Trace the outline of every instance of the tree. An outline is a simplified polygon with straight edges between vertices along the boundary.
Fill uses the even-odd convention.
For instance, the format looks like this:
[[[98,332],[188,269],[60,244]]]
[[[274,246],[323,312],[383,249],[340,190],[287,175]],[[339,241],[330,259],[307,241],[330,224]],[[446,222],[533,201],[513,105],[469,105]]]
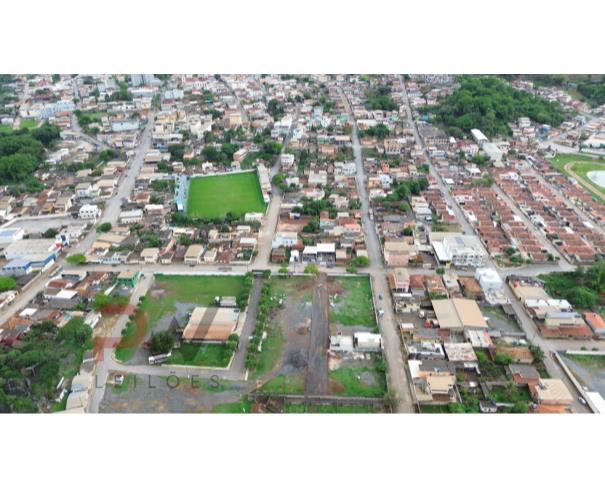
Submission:
[[[527,402],[523,402],[519,401],[521,402],[516,402],[513,407],[511,412],[513,413],[517,413],[522,414],[528,413],[529,409]]]
[[[174,345],[175,341],[174,337],[171,332],[166,331],[162,331],[152,335],[150,343],[150,351],[154,354],[165,354],[171,351]]]
[[[109,222],[103,222],[105,223],[101,223],[97,228],[98,231],[104,233],[109,232],[112,228],[112,224]]]
[[[16,286],[16,281],[13,277],[9,276],[0,276],[0,292],[2,292],[10,290],[15,288]]]
[[[357,267],[365,267],[369,265],[370,261],[368,257],[364,256],[356,256],[352,261],[353,265]]]
[[[45,230],[43,234],[42,234],[44,238],[53,238],[58,234],[58,230],[53,228],[47,228],[49,229]]]
[[[76,265],[81,265],[87,262],[85,261],[87,260],[85,255],[81,253],[76,253],[71,255],[67,256],[66,260],[69,264]]]
[[[304,271],[306,273],[312,274],[316,274],[319,273],[319,269],[317,265],[314,263],[310,263],[305,266]]]
[[[512,364],[513,360],[508,354],[502,352],[499,352],[495,354],[495,361],[497,364],[504,365]]]

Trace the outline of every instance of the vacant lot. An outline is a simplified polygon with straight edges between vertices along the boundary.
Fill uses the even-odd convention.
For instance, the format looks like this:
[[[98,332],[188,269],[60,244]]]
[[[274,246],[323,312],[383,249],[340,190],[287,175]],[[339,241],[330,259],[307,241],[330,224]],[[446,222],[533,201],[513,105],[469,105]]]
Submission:
[[[133,323],[126,328],[125,337],[138,337],[131,346],[118,348],[115,355],[119,360],[137,363],[145,363],[147,359],[146,351],[140,349],[140,345],[149,338],[152,332],[167,330],[175,319],[181,325],[185,324],[191,311],[197,306],[206,306],[214,303],[215,296],[237,296],[241,291],[244,281],[244,276],[196,276],[162,275],[155,275],[155,282],[143,300],[133,319]],[[225,367],[228,363],[232,354],[226,352],[223,345],[185,345],[175,353],[171,363],[189,365]]]
[[[376,328],[376,324],[372,300],[372,296],[369,277],[365,276],[357,276],[355,277],[340,277],[329,280],[328,290],[330,302],[329,320],[331,324],[339,324],[347,326],[361,326],[371,328]]]
[[[239,216],[247,212],[265,212],[265,205],[256,171],[236,174],[193,178],[190,182],[188,191],[187,212],[189,216],[209,219],[218,218],[223,218],[229,213]]]
[[[282,304],[271,317],[268,324],[266,337],[262,343],[262,350],[259,356],[259,365],[253,375],[258,382],[266,385],[270,389],[276,388],[281,391],[285,388],[290,390],[294,388],[303,389],[306,378],[308,355],[309,337],[311,322],[312,293],[314,279],[307,277],[297,277],[287,278],[271,277],[271,294],[281,300]]]
[[[363,364],[356,361],[349,365],[344,365],[336,369],[330,371],[329,376],[332,393],[346,396],[367,397],[382,397],[387,391],[386,377],[383,371],[379,370],[374,363]]]

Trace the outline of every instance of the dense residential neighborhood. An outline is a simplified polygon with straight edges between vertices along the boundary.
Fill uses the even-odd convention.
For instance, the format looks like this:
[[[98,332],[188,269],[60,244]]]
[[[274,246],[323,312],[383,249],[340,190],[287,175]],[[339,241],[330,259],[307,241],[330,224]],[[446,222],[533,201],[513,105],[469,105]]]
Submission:
[[[604,413],[605,299],[605,103],[591,76],[305,75],[54,74],[0,75],[0,412],[115,413],[129,412],[274,413]]]

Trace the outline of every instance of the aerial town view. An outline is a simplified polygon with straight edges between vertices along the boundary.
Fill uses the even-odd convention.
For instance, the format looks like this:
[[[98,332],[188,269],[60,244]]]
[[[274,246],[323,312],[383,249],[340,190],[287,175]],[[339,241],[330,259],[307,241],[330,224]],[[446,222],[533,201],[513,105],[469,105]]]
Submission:
[[[295,74],[2,74],[0,79],[0,413],[367,413],[588,414],[605,412],[605,75]]]

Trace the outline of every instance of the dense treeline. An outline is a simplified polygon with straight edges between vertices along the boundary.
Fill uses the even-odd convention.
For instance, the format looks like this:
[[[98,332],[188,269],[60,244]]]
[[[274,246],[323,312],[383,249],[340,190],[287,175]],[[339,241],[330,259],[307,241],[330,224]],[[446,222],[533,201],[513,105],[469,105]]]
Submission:
[[[91,328],[79,317],[70,320],[61,330],[50,319],[32,327],[21,342],[19,347],[10,348],[5,346],[0,346],[0,412],[37,412],[40,408],[45,409],[51,405],[57,391],[56,387],[62,377],[70,378],[77,374],[85,351],[92,347]]]
[[[602,81],[598,83],[583,82],[579,83],[577,88],[580,93],[586,98],[588,102],[594,106],[605,104],[605,81]]]
[[[390,97],[391,89],[389,86],[380,86],[373,90],[368,90],[366,93],[366,106],[368,109],[377,110],[393,111],[398,109],[398,104]]]
[[[60,134],[60,129],[56,126],[47,123],[39,128],[30,131],[22,130],[8,134],[0,134],[0,184],[12,184],[25,183],[32,180],[34,172],[44,160],[46,148],[52,145],[54,141],[58,139]]]
[[[601,260],[592,266],[586,269],[579,267],[574,271],[570,272],[557,272],[539,276],[545,283],[546,289],[551,296],[559,298],[564,298],[574,306],[581,309],[593,307],[605,301],[605,261]]]
[[[539,98],[527,92],[515,89],[501,79],[494,77],[460,76],[460,88],[451,96],[444,98],[434,111],[437,120],[447,126],[451,135],[460,136],[467,134],[473,128],[477,128],[483,131],[487,136],[502,135],[510,135],[511,130],[507,124],[516,121],[518,117],[526,116],[536,122],[558,127],[565,119],[562,108],[558,103]]]

